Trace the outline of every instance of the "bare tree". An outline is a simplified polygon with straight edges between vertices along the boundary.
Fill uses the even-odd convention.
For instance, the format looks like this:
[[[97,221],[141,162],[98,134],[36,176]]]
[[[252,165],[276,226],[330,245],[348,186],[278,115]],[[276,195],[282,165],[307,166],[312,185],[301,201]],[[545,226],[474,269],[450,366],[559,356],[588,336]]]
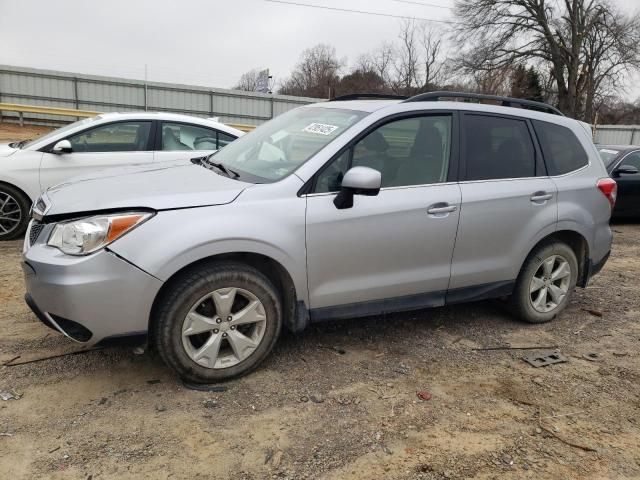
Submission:
[[[242,74],[238,82],[233,88],[237,90],[250,91],[257,91],[259,84],[258,80],[259,78],[260,70],[256,69],[253,69],[249,71]]]
[[[423,77],[422,82],[423,89],[425,90],[433,87],[441,82],[441,74],[443,70],[444,64],[441,58],[441,54],[443,38],[443,32],[428,27],[425,22],[421,28],[420,42],[422,49]]]
[[[543,64],[542,71],[547,70],[555,89],[559,108],[571,116],[590,119],[593,106],[593,100],[608,81],[620,82],[627,69],[637,67],[640,63],[640,16],[625,16],[606,0],[558,0],[550,4],[545,0],[456,0],[455,12],[462,22],[457,31],[459,44],[465,49],[461,57],[461,64],[469,70],[485,71],[507,67],[519,61],[529,60]]]
[[[393,44],[388,42],[385,42],[376,49],[369,53],[362,55],[357,59],[355,67],[356,70],[365,71],[370,71],[375,72],[383,81],[386,88],[391,89],[393,72],[392,71],[395,59],[395,50]]]
[[[403,20],[399,36],[400,41],[397,50],[397,58],[395,64],[395,86],[406,94],[412,94],[417,86],[421,83],[418,78],[421,61],[419,53],[419,42],[417,38],[416,25],[415,20]]]
[[[298,63],[292,72],[289,78],[282,83],[279,91],[284,94],[324,98],[331,97],[339,80],[339,73],[345,63],[337,58],[335,47],[325,44],[319,44],[311,48],[304,50]]]

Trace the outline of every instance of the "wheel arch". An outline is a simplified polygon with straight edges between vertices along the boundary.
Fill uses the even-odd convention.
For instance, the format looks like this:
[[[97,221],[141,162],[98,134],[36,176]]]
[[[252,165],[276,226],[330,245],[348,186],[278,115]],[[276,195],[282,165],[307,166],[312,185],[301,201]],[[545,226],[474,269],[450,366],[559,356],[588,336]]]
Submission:
[[[26,198],[28,202],[33,203],[33,201],[30,196],[24,189],[12,182],[7,181],[3,180],[0,179],[0,186],[7,186],[15,189]]]
[[[253,267],[268,278],[275,286],[281,297],[284,318],[283,322],[290,330],[298,331],[306,325],[300,325],[296,287],[291,275],[281,263],[269,256],[253,252],[232,252],[213,255],[192,262],[184,266],[172,274],[164,283],[156,295],[151,308],[149,318],[149,332],[153,332],[152,325],[157,317],[157,308],[160,301],[169,289],[187,273],[205,266],[225,262],[237,262]]]
[[[519,275],[526,264],[526,261],[537,248],[544,244],[555,241],[559,241],[568,245],[575,253],[578,264],[578,270],[577,285],[582,287],[586,286],[587,276],[588,276],[590,259],[589,252],[589,244],[587,240],[581,233],[574,230],[565,229],[556,231],[542,238],[531,248],[522,262]]]

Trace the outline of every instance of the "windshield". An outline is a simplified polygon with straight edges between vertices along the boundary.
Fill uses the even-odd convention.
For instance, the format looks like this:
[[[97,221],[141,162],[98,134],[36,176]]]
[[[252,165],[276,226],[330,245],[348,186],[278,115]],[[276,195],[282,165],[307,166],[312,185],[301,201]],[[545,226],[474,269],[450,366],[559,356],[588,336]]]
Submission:
[[[285,113],[268,122],[215,153],[210,160],[238,173],[240,178],[254,177],[258,183],[268,183],[277,181],[289,175],[351,126],[368,114],[367,112],[319,107],[301,107]]]
[[[605,167],[609,167],[620,153],[621,152],[617,150],[602,148],[604,149],[599,149],[599,153],[604,163]]]
[[[101,118],[100,116],[96,116],[77,121],[62,127],[54,130],[46,134],[26,142],[20,142],[19,148],[24,148],[28,147],[37,142],[48,139],[71,130],[81,125],[93,122]]]

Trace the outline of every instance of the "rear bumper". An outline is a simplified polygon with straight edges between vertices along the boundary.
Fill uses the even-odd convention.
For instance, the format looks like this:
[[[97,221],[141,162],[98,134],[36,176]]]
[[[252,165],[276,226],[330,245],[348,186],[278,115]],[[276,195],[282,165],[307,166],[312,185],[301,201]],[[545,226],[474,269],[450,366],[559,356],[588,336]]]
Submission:
[[[151,307],[162,282],[112,253],[106,250],[84,257],[74,257],[62,254],[59,250],[37,243],[23,254],[23,268],[26,286],[25,302],[45,325],[62,333],[73,340],[90,346],[110,337],[140,334],[147,331]]]

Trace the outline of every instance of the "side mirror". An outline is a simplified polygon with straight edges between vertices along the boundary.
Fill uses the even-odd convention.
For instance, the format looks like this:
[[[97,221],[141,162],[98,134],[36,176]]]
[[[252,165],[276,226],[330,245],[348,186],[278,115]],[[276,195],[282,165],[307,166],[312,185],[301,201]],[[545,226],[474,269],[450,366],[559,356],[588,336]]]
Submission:
[[[359,166],[352,168],[346,172],[342,180],[340,191],[334,200],[334,205],[339,209],[344,209],[353,207],[353,199],[354,195],[358,195],[375,196],[379,193],[381,185],[381,172],[368,167]]]
[[[52,152],[58,154],[70,153],[72,152],[72,148],[71,144],[68,140],[64,139],[57,142],[52,149]]]
[[[634,166],[630,165],[620,165],[613,171],[614,175],[618,176],[626,174],[628,175],[637,174],[639,173],[639,169]]]

